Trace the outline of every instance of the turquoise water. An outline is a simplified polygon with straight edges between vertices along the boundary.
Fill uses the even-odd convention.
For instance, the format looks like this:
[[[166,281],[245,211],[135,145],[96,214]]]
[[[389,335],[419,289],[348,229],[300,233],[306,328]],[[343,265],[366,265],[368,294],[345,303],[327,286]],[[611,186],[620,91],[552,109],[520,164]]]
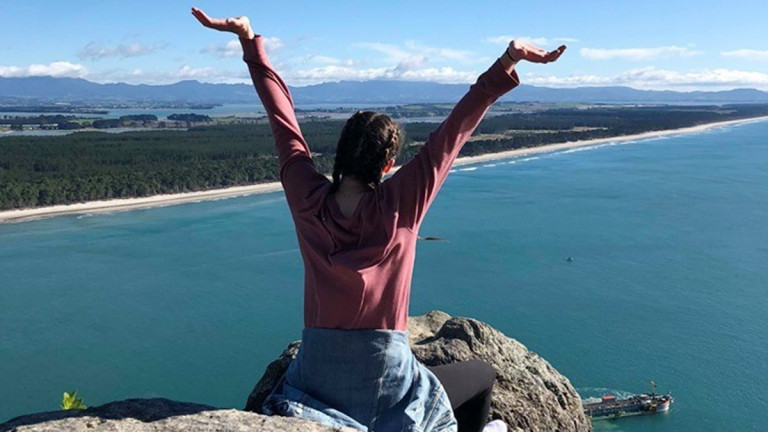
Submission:
[[[691,135],[571,151],[456,168],[435,202],[420,232],[449,240],[419,245],[413,288],[411,314],[420,314],[432,309],[479,318],[523,342],[565,374],[584,395],[647,391],[647,381],[654,378],[661,391],[671,391],[676,401],[670,414],[595,423],[601,431],[762,431],[768,427],[768,149],[768,123],[757,123]],[[268,362],[301,333],[302,266],[286,205],[280,193],[113,214],[65,217],[0,226],[0,422],[23,413],[56,409],[62,392],[77,388],[89,406],[130,397],[162,397],[240,408]]]

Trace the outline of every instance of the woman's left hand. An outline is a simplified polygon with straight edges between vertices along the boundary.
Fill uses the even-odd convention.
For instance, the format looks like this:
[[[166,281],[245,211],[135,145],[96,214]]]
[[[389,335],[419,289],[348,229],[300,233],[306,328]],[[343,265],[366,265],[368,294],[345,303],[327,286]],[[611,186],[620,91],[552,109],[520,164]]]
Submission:
[[[508,54],[517,61],[524,60],[535,63],[547,63],[556,61],[566,49],[565,44],[552,51],[547,51],[523,40],[514,40],[509,43],[507,51]]]
[[[241,38],[246,39],[252,39],[255,35],[250,25],[248,17],[244,16],[233,18],[222,19],[209,17],[206,13],[199,9],[193,7],[191,11],[193,16],[204,26],[216,30],[230,32],[236,34]]]

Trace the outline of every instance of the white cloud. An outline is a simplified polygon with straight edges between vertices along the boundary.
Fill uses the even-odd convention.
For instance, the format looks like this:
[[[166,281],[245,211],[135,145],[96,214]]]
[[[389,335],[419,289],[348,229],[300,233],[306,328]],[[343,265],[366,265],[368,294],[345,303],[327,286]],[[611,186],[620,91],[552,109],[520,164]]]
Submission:
[[[273,52],[283,47],[284,47],[284,43],[280,39],[276,37],[263,37],[263,41],[265,48],[267,52]]]
[[[479,62],[489,62],[489,59],[476,57],[469,51],[445,48],[426,46],[413,41],[408,41],[402,44],[392,44],[376,42],[363,42],[352,44],[353,47],[384,54],[376,57],[375,64],[386,65],[378,67],[362,67],[364,61],[345,60],[319,55],[311,55],[304,58],[308,61],[313,61],[324,65],[317,67],[299,69],[283,63],[279,66],[286,66],[285,79],[293,85],[306,85],[324,82],[348,80],[358,81],[382,79],[389,80],[428,81],[444,83],[462,83],[475,81],[477,75],[477,71],[462,71],[434,64],[441,61],[448,61],[454,63],[473,64]]]
[[[497,45],[508,45],[511,40],[521,40],[543,47],[555,45],[560,45],[564,43],[573,43],[578,42],[578,39],[573,38],[561,37],[552,38],[523,36],[518,36],[500,35],[502,36],[488,37],[482,40],[485,42]]]
[[[181,80],[195,80],[213,83],[237,83],[250,82],[245,77],[244,73],[240,72],[234,72],[215,67],[209,67],[195,68],[185,65],[173,72],[169,73],[160,74],[156,76],[156,80],[164,82],[175,82]]]
[[[127,44],[121,44],[109,46],[105,46],[98,42],[91,42],[84,47],[77,55],[82,59],[100,59],[110,57],[134,57],[149,54],[162,48],[159,44],[143,44],[139,43]]]
[[[468,83],[476,80],[478,73],[476,72],[457,71],[449,67],[443,67],[441,68],[432,68],[418,69],[405,71],[396,76],[397,79],[412,81],[427,81],[443,83]]]
[[[503,36],[487,37],[483,39],[483,42],[499,45],[505,45],[509,43],[515,37],[503,35],[505,36]]]
[[[353,44],[354,47],[377,51],[387,55],[385,61],[401,63],[405,62],[445,60],[456,61],[467,64],[471,64],[488,60],[483,57],[475,57],[471,51],[425,46],[413,41],[408,41],[402,46],[376,42],[363,42]]]
[[[15,77],[43,76],[64,77],[70,77],[81,78],[88,75],[88,69],[81,65],[63,61],[59,61],[50,63],[46,65],[40,64],[34,64],[27,67],[5,66],[0,66],[0,77],[10,78]]]
[[[628,71],[613,76],[583,75],[574,75],[566,77],[546,76],[527,74],[522,81],[526,84],[557,87],[600,86],[627,86],[642,89],[652,89],[695,90],[705,88],[709,90],[719,90],[749,87],[768,89],[768,73],[723,69],[707,69],[696,71],[684,72],[647,67]]]
[[[202,82],[217,83],[246,83],[250,82],[245,71],[237,70],[229,70],[211,67],[195,68],[188,65],[184,65],[174,70],[166,71],[138,69],[129,70],[113,69],[90,72],[86,78],[91,81],[101,83],[114,83],[121,82],[131,84],[147,84],[151,85],[170,84],[183,80],[198,80]]]
[[[297,71],[290,74],[290,81],[295,84],[302,85],[345,80],[361,81],[378,79],[384,76],[387,72],[387,68],[378,68],[358,69],[350,67],[333,65],[326,66]]]
[[[392,70],[398,73],[403,73],[420,68],[422,66],[427,63],[427,58],[422,55],[414,55],[399,62]]]
[[[415,55],[427,58],[433,58],[457,61],[465,63],[474,63],[482,59],[479,59],[473,55],[470,51],[447,48],[432,47],[421,45],[413,41],[407,41],[405,44],[405,48]]]
[[[358,61],[351,59],[340,59],[333,57],[315,54],[311,54],[306,56],[301,59],[304,62],[314,62],[322,64],[331,65],[337,65],[352,66],[359,63]]]
[[[296,71],[287,75],[287,80],[293,85],[305,85],[328,82],[347,80],[357,81],[376,80],[429,81],[443,83],[463,83],[475,81],[477,72],[470,72],[458,71],[448,67],[440,68],[407,68],[402,63],[393,68],[355,68],[346,66],[332,65]]]
[[[374,50],[386,54],[389,58],[386,60],[399,62],[413,55],[413,54],[397,46],[389,44],[373,42],[363,42],[352,44],[355,47]]]
[[[316,54],[309,55],[284,61],[277,60],[274,65],[290,85],[307,85],[328,82],[348,80],[353,81],[376,80],[395,80],[428,81],[444,83],[458,83],[473,82],[477,76],[477,71],[463,71],[448,67],[443,67],[445,62],[467,64],[474,64],[480,62],[491,62],[488,58],[474,57],[471,51],[427,46],[411,40],[400,44],[394,44],[375,42],[361,42],[352,44],[352,47],[375,52],[370,60],[344,59]],[[306,67],[314,62],[318,67]]]
[[[224,44],[211,44],[201,50],[200,53],[210,53],[218,55],[220,57],[242,57],[242,49],[239,40],[232,40]],[[263,41],[265,49],[269,54],[283,47],[284,45],[280,39],[276,37],[264,37]]]
[[[768,73],[725,69],[708,69],[685,72],[647,67],[635,69],[612,75],[601,75],[587,74],[566,76],[542,75],[531,73],[525,74],[522,80],[524,84],[553,87],[608,86],[626,86],[641,89],[688,91],[693,90],[723,90],[750,87],[768,90]],[[312,68],[296,69],[282,65],[275,66],[289,84],[297,86],[346,80],[356,81],[383,80],[428,81],[442,83],[472,83],[479,74],[475,71],[464,71],[446,67],[428,67],[420,63],[402,62],[393,67],[360,67],[342,62]],[[195,68],[187,65],[170,72],[155,72],[139,70],[123,73],[113,71],[109,73],[89,73],[86,78],[101,82],[119,82],[158,84],[166,84],[184,80],[195,80],[214,83],[250,83],[244,70],[225,70],[213,67]]]
[[[602,60],[617,59],[634,60],[638,61],[673,57],[677,56],[684,57],[689,57],[701,54],[701,52],[692,50],[686,47],[674,46],[661,46],[663,47],[645,48],[609,49],[583,48],[579,51],[582,57],[593,60]]]
[[[232,40],[223,45],[217,44],[211,44],[201,50],[201,53],[209,53],[216,54],[221,57],[234,57],[242,55],[242,52],[240,44],[237,40]]]
[[[330,64],[339,64],[343,62],[339,59],[333,57],[321,55],[309,55],[305,57],[306,62],[307,61],[314,61],[319,63]]]
[[[721,55],[727,57],[743,58],[751,60],[759,60],[764,61],[768,60],[768,50],[741,49],[731,51],[721,52]]]

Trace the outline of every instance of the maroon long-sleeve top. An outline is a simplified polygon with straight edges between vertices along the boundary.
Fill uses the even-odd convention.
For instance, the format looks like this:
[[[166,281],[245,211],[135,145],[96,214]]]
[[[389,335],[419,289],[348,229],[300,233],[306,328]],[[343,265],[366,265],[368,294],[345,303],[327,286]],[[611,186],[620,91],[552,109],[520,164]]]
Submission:
[[[260,35],[250,40],[241,39],[244,57],[255,87],[267,113],[275,139],[280,169],[280,177],[295,225],[300,249],[305,267],[304,312],[305,326],[313,328],[406,330],[410,292],[418,230],[427,210],[447,176],[455,158],[490,106],[501,96],[520,83],[515,72],[508,74],[498,60],[482,74],[441,125],[433,132],[417,155],[394,174],[362,197],[351,217],[344,216],[330,190],[331,182],[316,170],[310,155],[310,150],[299,128],[289,90],[270,64]]]

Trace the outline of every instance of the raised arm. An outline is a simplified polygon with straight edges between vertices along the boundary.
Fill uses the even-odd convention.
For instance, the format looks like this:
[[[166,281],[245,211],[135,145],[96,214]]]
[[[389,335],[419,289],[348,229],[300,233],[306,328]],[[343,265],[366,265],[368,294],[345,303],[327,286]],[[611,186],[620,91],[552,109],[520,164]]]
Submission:
[[[267,113],[275,140],[281,179],[290,208],[295,214],[312,202],[313,193],[329,182],[326,177],[317,172],[311,158],[310,151],[301,131],[295,115],[293,102],[288,88],[272,67],[264,48],[262,37],[254,34],[247,17],[219,19],[209,17],[201,9],[193,8],[192,13],[204,26],[238,35],[243,49],[243,59],[246,63],[255,88]]]
[[[562,46],[556,50],[549,52],[522,41],[511,41],[506,51],[487,71],[480,75],[476,83],[471,86],[467,94],[458,102],[449,115],[435,131],[431,133],[423,147],[412,160],[407,163],[382,184],[383,191],[389,196],[389,200],[397,205],[401,225],[413,229],[417,229],[424,217],[428,208],[445,180],[456,157],[483,117],[487,110],[496,100],[519,84],[519,79],[515,69],[516,64],[522,60],[540,63],[546,63],[557,60],[567,47]]]

